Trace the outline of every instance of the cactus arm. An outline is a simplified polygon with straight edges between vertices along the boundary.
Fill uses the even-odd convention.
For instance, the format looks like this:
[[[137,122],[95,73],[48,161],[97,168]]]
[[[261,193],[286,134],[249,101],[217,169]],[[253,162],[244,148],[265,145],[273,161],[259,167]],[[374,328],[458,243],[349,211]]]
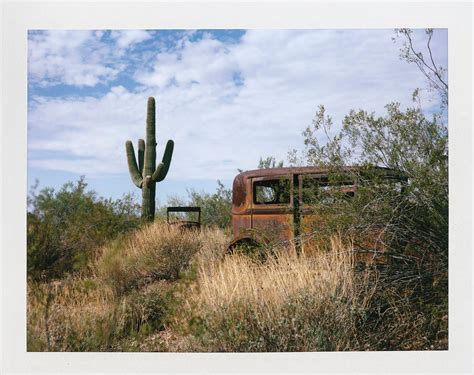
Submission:
[[[145,142],[143,139],[139,139],[138,142],[138,165],[139,171],[142,176],[143,173],[144,158],[145,148]]]
[[[168,140],[162,160],[162,161],[157,167],[155,171],[152,176],[152,180],[156,182],[160,182],[160,181],[164,180],[168,172],[171,162],[174,147],[174,143],[172,140]]]
[[[133,145],[131,141],[127,141],[126,144],[126,150],[128,166],[130,175],[133,182],[137,187],[141,188],[141,187],[143,180],[138,168],[135,156]]]

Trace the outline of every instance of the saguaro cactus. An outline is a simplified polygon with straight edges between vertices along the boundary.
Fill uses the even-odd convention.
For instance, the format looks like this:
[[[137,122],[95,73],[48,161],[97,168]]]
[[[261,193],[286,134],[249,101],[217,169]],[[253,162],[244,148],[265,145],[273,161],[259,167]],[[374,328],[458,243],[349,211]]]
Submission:
[[[135,156],[133,145],[131,141],[126,141],[126,152],[129,170],[131,178],[134,184],[142,190],[142,196],[141,217],[153,221],[155,212],[155,193],[156,183],[164,180],[168,172],[171,162],[174,145],[173,140],[168,140],[161,163],[156,166],[156,151],[155,122],[155,101],[153,97],[149,97],[147,104],[146,141],[138,139],[138,166]]]

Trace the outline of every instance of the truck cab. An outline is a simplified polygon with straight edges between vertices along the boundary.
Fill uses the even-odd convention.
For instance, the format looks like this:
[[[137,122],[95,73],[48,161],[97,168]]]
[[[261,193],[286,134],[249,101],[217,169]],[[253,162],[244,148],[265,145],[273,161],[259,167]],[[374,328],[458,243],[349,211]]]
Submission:
[[[359,167],[344,167],[338,171],[340,177],[336,179],[330,178],[332,171],[326,168],[308,167],[288,167],[278,168],[260,169],[242,172],[236,176],[233,183],[232,212],[233,239],[230,246],[230,250],[242,244],[265,244],[277,242],[290,242],[308,235],[320,219],[316,208],[321,199],[325,199],[327,204],[331,204],[330,199],[332,193],[342,194],[349,199],[355,195],[360,182],[358,178]],[[388,179],[395,180],[403,180],[397,172],[387,168],[373,167],[372,170]]]

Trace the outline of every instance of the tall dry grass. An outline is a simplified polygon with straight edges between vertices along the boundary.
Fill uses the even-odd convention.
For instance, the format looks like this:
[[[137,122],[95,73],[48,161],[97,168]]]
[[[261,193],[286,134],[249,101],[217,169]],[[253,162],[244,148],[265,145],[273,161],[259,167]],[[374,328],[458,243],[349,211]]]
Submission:
[[[267,315],[272,313],[291,296],[303,291],[320,296],[336,295],[350,297],[354,294],[353,254],[350,248],[344,247],[339,239],[332,239],[332,252],[326,253],[322,252],[307,256],[303,254],[298,256],[294,248],[280,251],[274,256],[268,258],[264,264],[254,261],[247,256],[238,254],[227,257],[221,262],[202,264],[199,271],[199,291],[197,297],[201,303],[211,310],[238,303],[259,306],[262,314]]]
[[[409,299],[410,293],[402,294],[399,285],[388,284],[377,270],[355,271],[354,256],[350,243],[345,243],[341,237],[333,237],[328,251],[314,249],[298,256],[293,248],[273,249],[265,261],[241,254],[225,255],[229,239],[221,230],[204,228],[199,232],[183,232],[158,221],[105,246],[90,266],[91,272],[84,276],[78,276],[47,283],[28,282],[28,351],[111,351],[115,350],[176,351],[307,351],[424,349],[435,339],[426,336],[431,328],[426,326],[426,318]]]
[[[191,335],[199,339],[189,341],[193,350],[216,351],[290,351],[313,350],[343,350],[349,348],[352,335],[348,334],[354,327],[351,309],[363,308],[364,299],[357,298],[363,291],[356,288],[357,283],[353,265],[354,261],[352,249],[337,238],[333,238],[330,252],[315,252],[310,255],[297,255],[294,248],[289,248],[278,251],[263,263],[244,255],[236,254],[212,263],[201,263],[196,283],[187,301],[189,326]],[[370,285],[366,279],[366,291],[369,296],[376,284]]]
[[[184,231],[174,226],[170,226],[161,221],[145,226],[125,238],[119,239],[104,247],[95,263],[94,269],[97,276],[105,281],[114,288],[117,292],[122,293],[152,281],[161,280],[177,280],[181,272],[187,269],[191,262],[192,257],[199,251],[201,243],[199,233],[195,231]]]
[[[63,280],[46,283],[28,282],[27,308],[28,351],[55,351],[86,350],[91,346],[97,349],[106,344],[107,337],[99,335],[110,330],[107,326],[111,320],[115,307],[115,297],[113,291],[106,286],[94,280],[77,278],[72,278]]]
[[[385,350],[422,348],[424,344],[421,333],[424,319],[410,308],[410,304],[394,290],[385,289],[383,278],[377,270],[369,268],[363,271],[356,271],[354,264],[354,252],[350,243],[346,243],[339,237],[332,237],[329,251],[314,250],[297,256],[294,247],[276,250],[263,263],[245,255],[236,254],[211,262],[202,262],[199,268],[196,282],[190,289],[183,305],[187,307],[181,316],[176,318],[175,327],[187,327],[188,351],[217,351],[236,352],[267,351],[323,351],[346,350]]]
[[[160,222],[156,222],[108,244],[101,249],[89,267],[90,271],[85,274],[49,282],[28,281],[27,321],[28,351],[87,351],[142,350],[142,342],[146,337],[164,329],[166,316],[176,305],[173,295],[173,291],[177,284],[176,280],[182,272],[189,270],[193,259],[197,253],[201,254],[199,258],[202,262],[213,261],[223,256],[228,239],[219,229],[204,229],[200,232],[184,232]],[[163,350],[161,343],[154,342],[145,346],[144,350]]]

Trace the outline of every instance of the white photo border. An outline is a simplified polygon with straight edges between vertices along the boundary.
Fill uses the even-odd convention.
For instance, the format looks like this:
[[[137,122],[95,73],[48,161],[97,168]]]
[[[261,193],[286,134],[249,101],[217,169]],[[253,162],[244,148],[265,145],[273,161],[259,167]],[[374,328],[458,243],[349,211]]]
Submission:
[[[71,372],[90,373],[163,373],[178,372],[201,373],[283,373],[317,372],[322,373],[472,373],[472,72],[472,2],[335,2],[246,1],[130,2],[73,2],[11,1],[2,3],[2,65],[1,186],[1,333],[1,373]],[[27,31],[33,29],[259,29],[393,28],[397,27],[428,28],[448,28],[450,101],[449,108],[450,178],[449,301],[449,351],[385,352],[353,352],[229,354],[173,353],[34,353],[26,351],[26,259],[27,131]]]

